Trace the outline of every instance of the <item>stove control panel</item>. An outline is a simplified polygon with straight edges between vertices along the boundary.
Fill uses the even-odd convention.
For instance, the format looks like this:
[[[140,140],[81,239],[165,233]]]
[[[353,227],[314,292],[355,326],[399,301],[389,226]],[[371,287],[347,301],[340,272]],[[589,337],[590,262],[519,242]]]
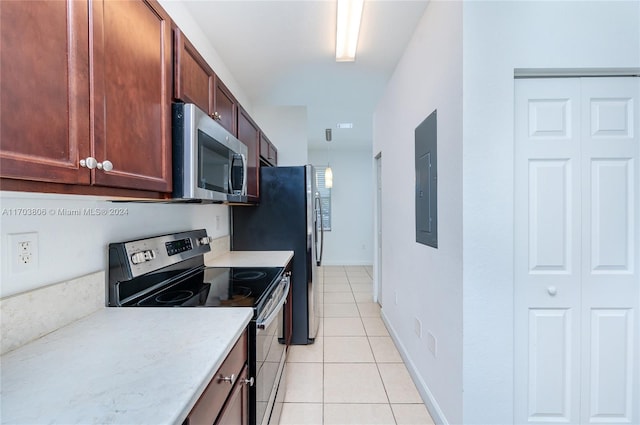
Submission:
[[[178,240],[169,242],[165,242],[166,251],[169,256],[171,256],[191,250],[192,250],[192,244],[190,238],[186,238]]]
[[[211,250],[210,246],[211,238],[207,236],[206,229],[195,230],[118,243],[109,244],[110,268],[119,272],[113,273],[117,281],[129,280],[144,274],[150,273],[195,257],[202,256]]]

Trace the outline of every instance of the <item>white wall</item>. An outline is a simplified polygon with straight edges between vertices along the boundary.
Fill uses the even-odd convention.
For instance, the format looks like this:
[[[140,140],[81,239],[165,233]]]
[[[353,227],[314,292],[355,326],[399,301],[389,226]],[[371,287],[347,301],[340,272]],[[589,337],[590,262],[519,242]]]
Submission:
[[[278,165],[283,166],[288,166],[303,165],[308,163],[307,137],[307,110],[306,106],[280,106],[254,105],[254,110],[252,116],[256,122],[278,150]]]
[[[437,422],[462,423],[462,120],[462,4],[458,2],[430,2],[375,111],[373,155],[382,152],[382,301],[383,313],[418,380],[417,385]],[[439,247],[435,249],[415,242],[415,191],[414,130],[435,108],[438,112],[438,225]],[[437,339],[436,356],[427,350],[428,332]],[[422,323],[422,339],[413,332],[416,318]]]
[[[206,227],[209,235],[216,237],[229,235],[228,207],[214,204],[202,205],[139,203],[115,203],[102,200],[98,197],[0,192],[1,241],[0,262],[1,266],[0,297],[63,281],[101,270],[107,270],[107,247],[110,242],[116,242],[160,234]],[[9,260],[8,233],[38,232],[38,268],[33,271],[13,273]],[[114,208],[124,209],[124,215],[89,216],[82,213],[85,208],[107,210]],[[22,209],[37,209],[41,215],[14,215]],[[65,215],[61,210],[78,211],[78,215]]]
[[[330,152],[330,162],[333,173],[332,204],[332,230],[325,233],[325,242],[323,256],[323,265],[373,265],[373,213],[374,209],[373,200],[373,171],[370,150],[334,150]],[[309,162],[317,166],[327,167],[327,150],[309,150]]]
[[[96,197],[0,192],[0,226],[1,249],[0,254],[0,297],[55,283],[107,268],[107,243],[164,233],[205,227],[213,237],[229,235],[228,207],[219,205],[179,205],[139,203],[112,203]],[[239,86],[182,3],[168,0],[160,0],[161,4],[242,104],[246,107],[250,105],[245,95]],[[39,261],[37,270],[12,274],[12,268],[8,262],[8,233],[38,232]],[[64,216],[57,213],[59,208],[72,210],[88,208],[108,209],[114,207],[126,208],[127,216]],[[13,211],[24,208],[43,208],[47,215],[39,216],[8,215]]]
[[[498,424],[513,423],[513,173],[514,68],[549,68],[640,67],[640,1],[617,2],[483,2],[464,2],[464,130],[463,155],[464,171],[463,219],[464,233],[464,387],[464,424]]]

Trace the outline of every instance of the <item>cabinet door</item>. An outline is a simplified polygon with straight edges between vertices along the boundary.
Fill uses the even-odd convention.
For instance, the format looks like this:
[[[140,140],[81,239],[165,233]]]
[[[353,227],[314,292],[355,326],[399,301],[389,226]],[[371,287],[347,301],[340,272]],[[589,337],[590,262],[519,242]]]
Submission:
[[[79,169],[79,159],[90,155],[89,114],[88,42],[87,1],[0,1],[0,173],[2,177],[76,184],[89,184],[90,174],[84,169]]]
[[[273,144],[269,141],[265,134],[261,132],[260,137],[260,156],[263,162],[268,165],[275,166],[277,165],[277,150]]]
[[[210,95],[213,89],[214,83],[214,73],[194,47],[179,29],[174,28],[174,47],[175,51],[174,64],[174,97],[188,103],[193,103],[208,114],[212,113],[213,103]]]
[[[257,201],[259,193],[259,139],[260,131],[258,127],[243,108],[238,107],[238,139],[248,147],[248,156],[247,160],[248,164],[247,188],[247,192],[250,201]]]
[[[223,409],[214,425],[248,425],[248,398],[249,386],[247,382],[247,366],[245,366],[239,377],[234,389],[229,396]]]
[[[237,102],[231,93],[216,75],[215,82],[215,90],[213,96],[214,102],[213,111],[213,117],[225,128],[231,133],[235,135],[237,134],[237,130],[236,126],[237,120]]]
[[[91,58],[93,99],[92,118],[94,142],[94,157],[100,162],[107,160],[113,163],[113,170],[109,172],[93,170],[95,185],[141,189],[163,192],[171,192],[171,84],[172,72],[171,49],[171,20],[155,0],[136,0],[132,1],[93,1],[90,28],[93,41]]]

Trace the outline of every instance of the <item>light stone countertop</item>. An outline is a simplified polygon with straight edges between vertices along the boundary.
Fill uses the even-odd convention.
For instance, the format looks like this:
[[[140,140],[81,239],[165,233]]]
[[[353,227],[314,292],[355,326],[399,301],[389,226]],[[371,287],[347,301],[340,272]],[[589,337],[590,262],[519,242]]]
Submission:
[[[129,424],[181,424],[251,319],[252,308],[106,308],[1,356],[2,388],[1,395],[2,423]]]
[[[285,267],[293,257],[294,251],[229,251],[211,259],[206,260],[206,266],[211,267]]]

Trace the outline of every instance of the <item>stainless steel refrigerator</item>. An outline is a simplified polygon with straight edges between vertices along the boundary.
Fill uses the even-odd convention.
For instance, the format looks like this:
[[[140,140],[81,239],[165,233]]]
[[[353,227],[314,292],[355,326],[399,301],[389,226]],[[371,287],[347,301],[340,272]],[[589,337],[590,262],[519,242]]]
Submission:
[[[323,239],[321,203],[316,188],[315,170],[312,165],[290,167],[262,167],[260,171],[259,204],[255,206],[233,206],[231,213],[231,250],[293,250],[292,293],[293,327],[291,340],[293,344],[311,344],[317,335],[320,314],[319,301],[318,268],[321,264]]]

